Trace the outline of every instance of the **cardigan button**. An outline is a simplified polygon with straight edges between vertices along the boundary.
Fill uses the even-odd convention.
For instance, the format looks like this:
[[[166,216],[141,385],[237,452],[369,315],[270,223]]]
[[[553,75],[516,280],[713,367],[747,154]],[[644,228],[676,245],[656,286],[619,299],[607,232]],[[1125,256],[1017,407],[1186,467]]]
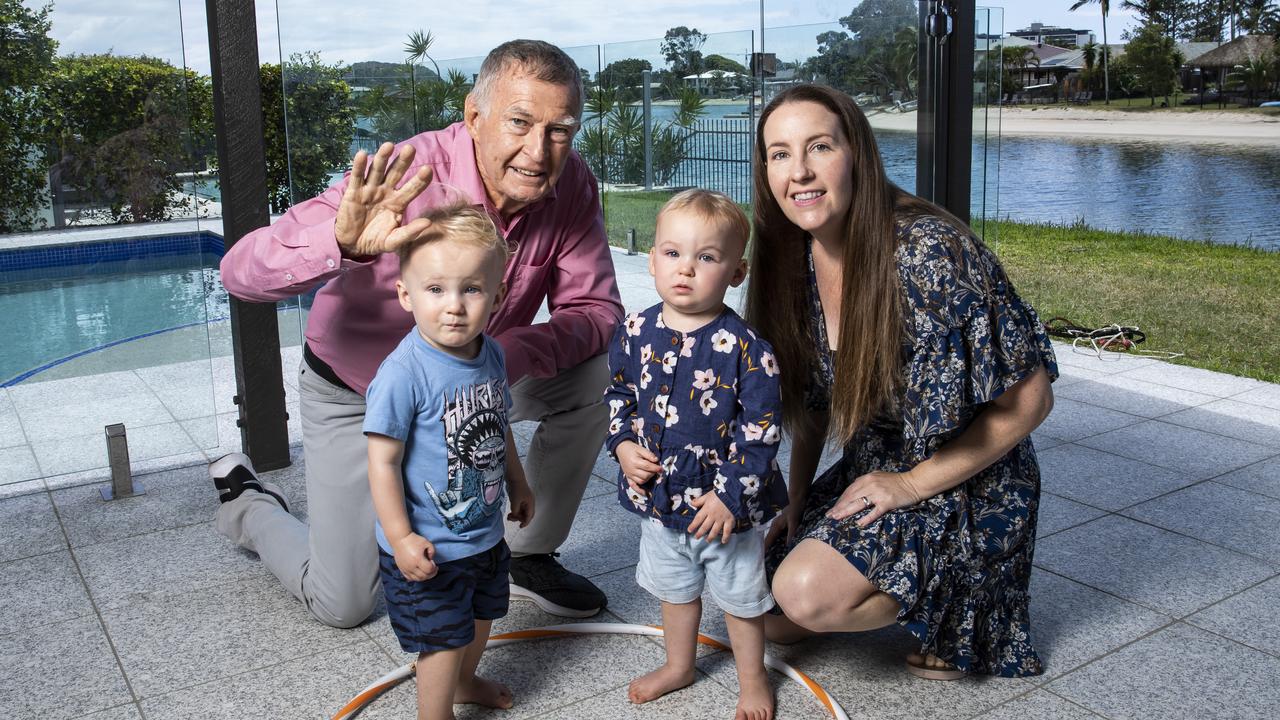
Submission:
[[[671,339],[671,344],[674,346],[679,344],[679,338],[672,336]]]
[[[666,394],[670,392],[670,386],[663,384],[660,389],[660,392]]]
[[[655,423],[651,425],[651,431],[654,433],[658,433],[661,431],[661,427],[659,424]]]

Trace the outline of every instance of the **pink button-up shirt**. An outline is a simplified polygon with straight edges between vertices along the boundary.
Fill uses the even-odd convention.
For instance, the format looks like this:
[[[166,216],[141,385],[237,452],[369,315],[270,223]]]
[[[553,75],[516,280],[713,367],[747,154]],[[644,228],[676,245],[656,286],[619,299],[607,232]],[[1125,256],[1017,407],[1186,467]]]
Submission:
[[[416,153],[408,178],[423,164],[432,166],[435,180],[459,189],[493,216],[513,253],[504,277],[509,291],[485,328],[504,348],[510,383],[527,376],[549,377],[603,351],[623,313],[605,233],[596,180],[576,152],[571,152],[553,192],[507,219],[501,219],[489,201],[476,164],[473,140],[460,122],[440,131],[419,134],[399,146],[413,145]],[[399,305],[394,288],[399,272],[397,257],[391,252],[364,263],[342,257],[334,232],[336,212],[347,183],[346,177],[317,197],[297,205],[271,225],[248,234],[229,249],[221,261],[221,281],[230,293],[247,301],[268,302],[299,295],[322,283],[310,311],[305,334],[309,346],[346,384],[363,394],[381,362],[413,325],[413,317]],[[406,218],[418,217],[443,195],[429,190],[407,207]],[[551,315],[549,322],[530,325],[545,299]]]

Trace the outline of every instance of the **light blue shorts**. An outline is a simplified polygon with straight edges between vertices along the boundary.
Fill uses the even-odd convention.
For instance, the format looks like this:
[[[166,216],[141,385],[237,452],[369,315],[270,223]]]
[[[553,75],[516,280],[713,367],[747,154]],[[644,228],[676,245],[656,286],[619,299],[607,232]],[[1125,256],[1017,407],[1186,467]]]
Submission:
[[[664,603],[681,604],[692,602],[700,597],[705,583],[714,601],[728,614],[742,618],[752,618],[764,614],[775,605],[767,584],[764,567],[763,532],[758,528],[733,534],[727,544],[699,539],[686,532],[668,528],[653,520],[644,520],[641,524],[641,538],[636,576],[637,583]]]

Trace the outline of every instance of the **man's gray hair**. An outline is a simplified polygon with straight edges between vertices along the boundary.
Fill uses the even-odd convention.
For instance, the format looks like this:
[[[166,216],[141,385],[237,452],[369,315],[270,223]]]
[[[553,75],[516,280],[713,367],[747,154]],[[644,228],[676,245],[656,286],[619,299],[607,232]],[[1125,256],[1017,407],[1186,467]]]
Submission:
[[[568,87],[573,93],[574,118],[581,118],[584,95],[578,64],[559,48],[547,42],[537,40],[519,39],[501,44],[492,50],[483,62],[472,91],[473,101],[483,114],[489,111],[489,97],[494,83],[499,75],[517,70],[528,74],[541,81]]]

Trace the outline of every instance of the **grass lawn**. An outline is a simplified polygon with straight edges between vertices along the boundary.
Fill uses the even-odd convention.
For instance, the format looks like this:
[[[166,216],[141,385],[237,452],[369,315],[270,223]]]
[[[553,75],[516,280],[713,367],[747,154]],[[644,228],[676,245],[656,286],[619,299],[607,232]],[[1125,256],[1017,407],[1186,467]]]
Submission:
[[[1033,110],[1045,108],[1074,108],[1141,113],[1145,112],[1175,114],[1201,112],[1201,105],[1182,105],[1184,99],[1197,95],[1194,93],[1184,93],[1178,96],[1170,96],[1167,100],[1171,105],[1161,108],[1160,103],[1167,101],[1165,97],[1157,97],[1153,106],[1150,97],[1120,98],[1112,98],[1110,105],[1103,103],[1100,93],[1096,93],[1090,105],[1081,105],[1065,102],[1049,104],[1029,104],[1010,106],[1020,110]],[[1210,101],[1203,106],[1203,112],[1222,112],[1271,116],[1280,116],[1280,108],[1241,107],[1233,102],[1227,102],[1220,108],[1217,101]]]
[[[1061,315],[1080,325],[1096,327],[1113,323],[1140,327],[1148,337],[1142,348],[1186,353],[1173,362],[1280,383],[1280,253],[1139,234],[1101,231],[1079,226],[1041,225],[1000,221],[987,224],[990,241],[1022,296],[1035,306],[1043,320]],[[644,252],[651,246],[655,215],[669,194],[660,192],[609,192],[604,197],[607,231],[612,244],[626,248],[626,229],[636,228],[638,250]]]

